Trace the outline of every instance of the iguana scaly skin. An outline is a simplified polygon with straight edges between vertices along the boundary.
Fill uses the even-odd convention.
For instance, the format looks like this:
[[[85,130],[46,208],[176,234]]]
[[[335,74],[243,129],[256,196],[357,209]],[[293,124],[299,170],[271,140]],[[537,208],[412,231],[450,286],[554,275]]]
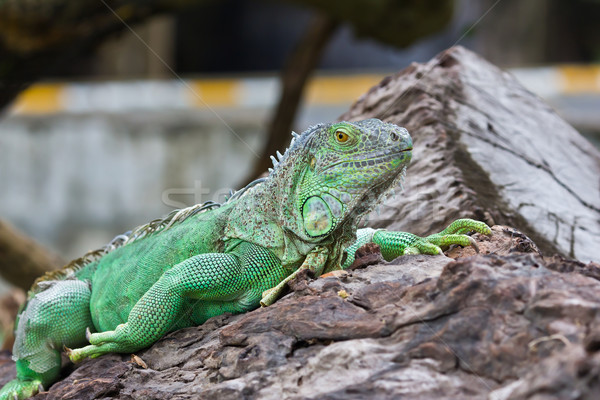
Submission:
[[[269,176],[237,192],[222,205],[210,203],[176,211],[161,220],[157,220],[118,237],[105,248],[91,253],[36,282],[18,319],[13,352],[18,376],[0,391],[0,399],[27,398],[58,379],[61,365],[61,349],[66,348],[70,359],[74,362],[112,352],[134,352],[150,345],[170,331],[201,324],[209,318],[226,312],[240,313],[271,304],[281,294],[286,282],[302,269],[310,269],[315,275],[349,266],[354,259],[354,251],[364,243],[378,243],[386,260],[408,253],[436,254],[449,244],[470,245],[467,231],[491,232],[485,224],[471,220],[458,220],[441,233],[423,238],[407,233],[357,228],[360,219],[380,202],[388,190],[399,183],[411,158],[412,142],[406,129],[374,119],[354,123],[346,122],[318,125],[295,137],[290,148],[276,160]]]

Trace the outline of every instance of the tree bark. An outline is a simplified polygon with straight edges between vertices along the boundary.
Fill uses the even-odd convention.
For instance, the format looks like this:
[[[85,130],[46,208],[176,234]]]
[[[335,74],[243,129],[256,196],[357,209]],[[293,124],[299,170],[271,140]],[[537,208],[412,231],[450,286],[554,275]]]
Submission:
[[[15,229],[11,225],[4,221],[0,220],[0,276],[12,284],[27,291],[35,279],[48,271],[61,267],[65,263],[62,259],[44,247]]]

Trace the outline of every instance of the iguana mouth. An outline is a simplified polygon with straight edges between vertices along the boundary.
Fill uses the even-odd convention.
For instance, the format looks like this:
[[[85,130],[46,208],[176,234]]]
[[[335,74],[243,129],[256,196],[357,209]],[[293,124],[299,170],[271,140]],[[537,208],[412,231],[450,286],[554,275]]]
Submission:
[[[327,171],[341,164],[347,164],[343,167],[349,167],[353,165],[356,167],[363,167],[372,166],[376,165],[376,162],[402,154],[402,153],[411,152],[413,147],[406,148],[392,151],[388,149],[383,152],[379,152],[374,155],[368,156],[364,158],[358,158],[350,160],[341,160],[330,165],[322,171]],[[374,163],[369,163],[370,160]]]
[[[412,151],[412,147],[405,148],[399,147],[387,148],[377,152],[373,154],[367,154],[363,157],[360,157],[352,161],[361,161],[371,159],[377,159],[385,157],[388,157],[400,154],[408,151]]]

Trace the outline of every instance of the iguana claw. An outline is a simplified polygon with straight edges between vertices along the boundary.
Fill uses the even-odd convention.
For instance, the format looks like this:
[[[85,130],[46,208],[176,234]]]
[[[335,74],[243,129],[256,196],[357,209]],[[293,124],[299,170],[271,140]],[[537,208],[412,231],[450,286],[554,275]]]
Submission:
[[[75,357],[74,356],[74,350],[65,346],[63,346],[63,350],[67,358],[68,358],[74,363],[78,363],[82,361],[83,361],[83,359],[79,359]]]
[[[480,252],[480,251],[476,241],[471,237],[469,236],[467,236],[471,245],[477,254],[478,253]]]

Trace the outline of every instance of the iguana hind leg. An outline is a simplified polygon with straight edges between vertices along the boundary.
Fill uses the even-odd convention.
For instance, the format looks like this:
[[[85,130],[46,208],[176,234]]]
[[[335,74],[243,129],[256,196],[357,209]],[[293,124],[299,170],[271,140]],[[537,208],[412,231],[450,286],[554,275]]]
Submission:
[[[85,332],[87,327],[93,327],[89,308],[90,290],[88,284],[82,281],[74,280],[48,282],[48,287],[31,298],[20,315],[18,320],[13,354],[16,358],[17,378],[4,386],[0,392],[0,399],[22,399],[27,398],[37,393],[40,387],[47,387],[57,379],[60,373],[61,363],[60,352],[64,346],[77,346],[85,343]]]
[[[288,273],[282,268],[279,260],[270,251],[252,244],[246,243],[239,246],[231,253],[210,253],[194,256],[169,269],[142,297],[132,309],[125,324],[121,324],[113,331],[102,332],[89,335],[90,346],[72,350],[67,354],[74,363],[89,357],[94,357],[111,352],[133,352],[150,345],[172,330],[181,326],[182,319],[188,318],[196,312],[191,307],[190,299],[199,301],[193,306],[203,309],[198,313],[203,319],[229,312],[243,312],[258,307],[262,292],[284,278]]]
[[[166,271],[163,275],[138,301],[129,314],[127,322],[118,326],[114,330],[89,335],[90,345],[77,349],[70,350],[67,354],[71,361],[78,362],[86,358],[94,358],[110,352],[133,352],[148,346],[164,336],[179,320],[186,297],[193,296],[194,292],[201,293],[205,296],[217,296],[219,292],[227,294],[227,289],[236,284],[237,278],[241,273],[239,260],[231,254],[210,253],[194,256]]]

